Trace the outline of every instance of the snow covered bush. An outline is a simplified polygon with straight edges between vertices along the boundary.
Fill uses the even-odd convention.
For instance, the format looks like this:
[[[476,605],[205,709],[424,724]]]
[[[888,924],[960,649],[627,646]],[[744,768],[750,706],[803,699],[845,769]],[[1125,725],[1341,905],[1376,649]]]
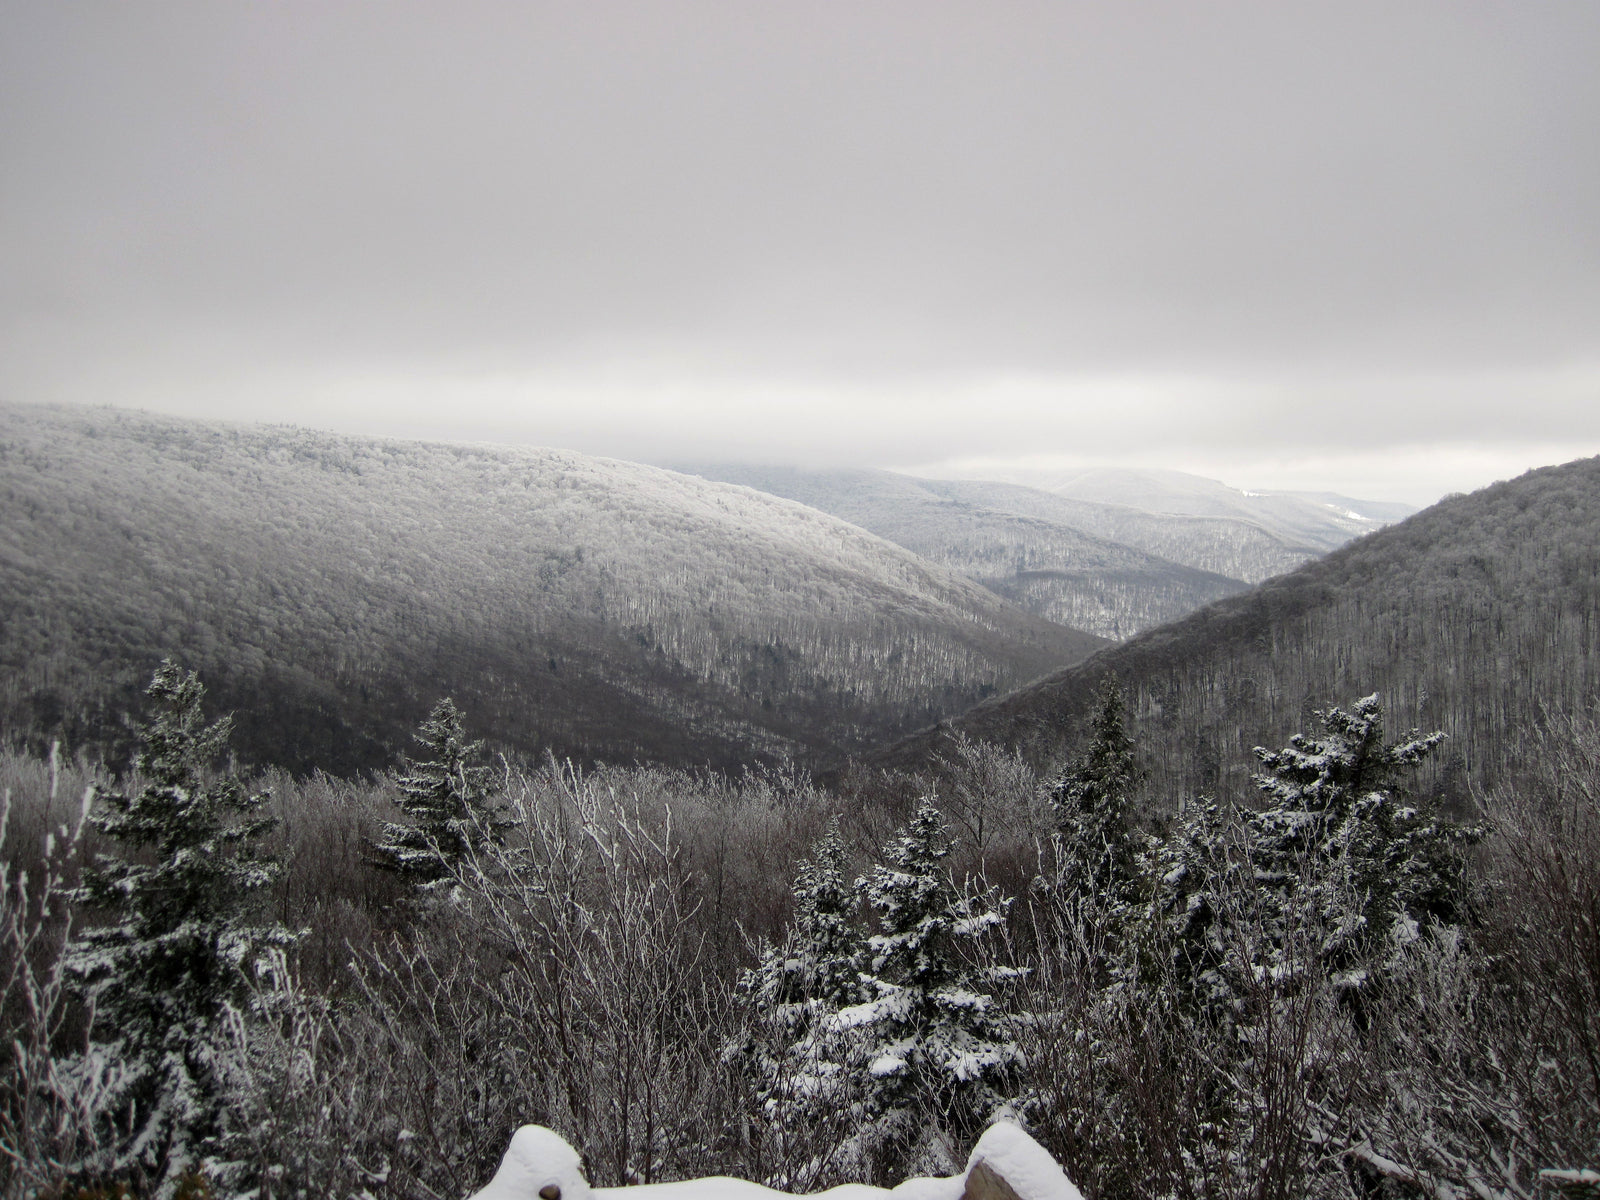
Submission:
[[[81,1026],[65,972],[64,947],[72,933],[71,879],[93,793],[86,789],[79,811],[45,830],[35,859],[18,843],[25,835],[19,812],[25,805],[8,786],[0,797],[0,1045],[7,1049],[0,1057],[0,1195],[33,1192],[60,1182],[69,1168],[92,1149],[94,1136],[94,1092],[63,1070],[62,1052],[83,1049]],[[52,746],[46,812],[57,795],[59,775],[56,749]]]
[[[1482,889],[1470,925],[1426,930],[1408,944],[1388,970],[1389,986],[1372,1009],[1373,1068],[1362,1103],[1361,1137],[1349,1151],[1365,1175],[1397,1189],[1439,1199],[1469,1194],[1512,1197],[1600,1195],[1600,1025],[1600,725],[1591,717],[1553,716],[1527,741],[1522,781],[1485,798],[1495,835],[1485,846]]]
[[[1346,1094],[1351,1079],[1352,1030],[1329,988],[1305,985],[1306,972],[1266,970],[1266,962],[1299,965],[1314,960],[1321,929],[1314,920],[1301,923],[1287,942],[1247,865],[1245,827],[1213,804],[1195,804],[1159,854],[1146,859],[1153,899],[1121,925],[1107,926],[1086,907],[1035,902],[1033,936],[1038,945],[1036,973],[1025,984],[1020,1039],[1028,1064],[1021,1110],[1090,1196],[1297,1197],[1312,1193],[1311,1179],[1322,1157],[1314,1127],[1318,1107]]]
[[[1447,932],[1462,913],[1465,852],[1480,832],[1450,823],[1403,794],[1404,778],[1439,737],[1385,742],[1377,697],[1322,714],[1322,736],[1296,736],[1282,752],[1259,751],[1264,811],[1233,811],[1206,798],[1189,803],[1169,837],[1142,856],[1130,886],[1105,873],[1101,888],[1068,905],[1046,887],[1035,903],[1041,964],[1023,1037],[1031,1068],[1025,1107],[1069,1165],[1097,1195],[1332,1196],[1353,1185],[1352,1149],[1367,1135],[1359,1103],[1380,1043],[1370,1032],[1380,977],[1403,975],[1406,948],[1422,931]],[[1114,842],[1087,838],[1091,850]]]
[[[363,1003],[400,1087],[391,1113],[408,1139],[395,1151],[394,1177],[437,1191],[472,1164],[480,1164],[509,1129],[533,1119],[571,1132],[600,1183],[621,1184],[716,1172],[744,1136],[745,1084],[721,1052],[735,1029],[731,972],[712,958],[703,923],[706,879],[691,865],[664,799],[644,792],[618,796],[601,778],[551,762],[537,772],[517,775],[505,801],[514,824],[503,837],[467,845],[443,881],[451,900],[421,912],[415,925],[357,959]]]

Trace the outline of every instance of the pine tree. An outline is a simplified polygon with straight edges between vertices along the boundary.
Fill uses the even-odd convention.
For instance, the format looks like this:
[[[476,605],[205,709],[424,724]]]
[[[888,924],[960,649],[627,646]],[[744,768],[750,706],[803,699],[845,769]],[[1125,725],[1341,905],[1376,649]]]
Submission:
[[[144,782],[136,793],[98,792],[91,824],[122,848],[87,869],[76,899],[112,916],[111,923],[83,931],[67,949],[66,962],[91,1012],[92,1053],[75,1068],[99,1082],[102,1150],[88,1172],[142,1175],[162,1195],[171,1193],[180,1174],[217,1146],[224,1106],[217,1057],[224,1006],[249,1009],[250,971],[268,949],[292,944],[294,934],[257,916],[257,896],[276,876],[279,868],[257,845],[274,820],[259,813],[263,796],[248,794],[235,776],[208,774],[230,736],[229,718],[206,726],[202,713],[203,687],[195,674],[183,672],[169,660],[158,668],[146,693],[156,704],[155,716],[141,730],[136,766]]]
[[[424,890],[431,890],[452,879],[464,859],[489,839],[498,838],[510,824],[493,798],[492,770],[478,762],[483,742],[467,740],[463,715],[450,698],[440,700],[414,736],[427,753],[407,762],[407,771],[398,780],[395,802],[411,821],[386,823],[376,845],[381,864],[407,877]]]
[[[869,978],[874,998],[840,1014],[840,1023],[867,1035],[859,1062],[865,1073],[872,1129],[868,1131],[881,1166],[905,1168],[933,1113],[943,1116],[957,1144],[965,1144],[1004,1101],[1021,1058],[989,991],[1004,973],[981,973],[963,959],[958,944],[1004,922],[1002,908],[989,897],[960,896],[943,867],[950,848],[941,814],[929,799],[923,799],[906,829],[886,849],[886,861],[856,885],[878,916],[880,932],[869,939]]]
[[[1322,955],[1328,968],[1356,972],[1394,943],[1409,940],[1421,923],[1453,924],[1460,919],[1466,848],[1482,836],[1482,829],[1453,823],[1407,793],[1406,780],[1446,735],[1412,730],[1395,743],[1385,741],[1382,706],[1376,694],[1359,699],[1348,712],[1336,707],[1318,715],[1323,725],[1322,736],[1295,735],[1283,750],[1254,750],[1266,770],[1253,777],[1270,806],[1251,818],[1251,855],[1258,880],[1276,893],[1286,912],[1306,905],[1330,931]]]
[[[1136,854],[1128,812],[1131,794],[1142,778],[1135,756],[1135,743],[1126,730],[1126,705],[1116,676],[1108,674],[1099,688],[1089,743],[1051,788],[1051,799],[1057,822],[1057,876],[1054,887],[1070,896],[1098,898],[1113,903],[1130,898],[1136,877]]]
[[[1172,1001],[1228,1019],[1238,1000],[1236,986],[1238,940],[1230,926],[1242,912],[1253,911],[1258,882],[1248,860],[1249,828],[1236,814],[1205,795],[1186,806],[1170,836],[1150,849],[1143,870],[1153,882],[1151,901],[1143,916],[1148,924],[1120,945],[1122,960],[1112,972],[1125,982],[1138,970],[1158,972],[1173,989]]]
[[[810,859],[801,862],[792,888],[796,915],[782,942],[764,947],[759,965],[744,975],[740,986],[756,1019],[753,1033],[737,1054],[756,1079],[758,1098],[768,1118],[791,1127],[816,1125],[845,1106],[848,1083],[845,1066],[850,1039],[837,1029],[833,1020],[840,1009],[863,1000],[865,991],[859,972],[863,950],[854,920],[857,901],[844,879],[845,852],[836,817],[815,845]]]
[[[841,1008],[862,999],[860,975],[861,943],[855,927],[856,898],[844,879],[845,850],[835,817],[812,849],[812,857],[800,863],[791,891],[795,902],[794,921],[782,953],[771,951],[751,978],[750,989],[765,1010],[778,1010],[785,1006]]]

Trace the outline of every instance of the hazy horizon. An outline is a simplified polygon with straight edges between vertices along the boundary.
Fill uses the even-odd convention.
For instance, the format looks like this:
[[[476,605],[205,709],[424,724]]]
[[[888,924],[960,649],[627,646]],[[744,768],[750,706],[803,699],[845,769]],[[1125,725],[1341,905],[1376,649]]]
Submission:
[[[1600,449],[1600,6],[1582,0],[1200,5],[888,3],[866,7],[681,3],[602,9],[536,3],[177,5],[156,9],[22,0],[0,17],[0,399],[122,406],[367,433],[556,446],[650,463],[697,457],[938,471],[1102,464],[1181,470],[1249,489],[1321,490],[1418,504]]]

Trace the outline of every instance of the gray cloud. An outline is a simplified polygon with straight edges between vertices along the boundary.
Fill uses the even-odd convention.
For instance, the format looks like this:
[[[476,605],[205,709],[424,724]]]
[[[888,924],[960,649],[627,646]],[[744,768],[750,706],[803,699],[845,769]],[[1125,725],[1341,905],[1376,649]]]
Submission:
[[[1590,3],[894,4],[61,5],[31,0],[0,11],[0,393],[17,399],[92,400],[444,434],[520,437],[621,454],[683,454],[685,446],[878,462],[1046,452],[1120,458],[1186,452],[1195,466],[1293,455],[1313,424],[1320,448],[1355,456],[1382,442],[1600,450],[1600,9]]]

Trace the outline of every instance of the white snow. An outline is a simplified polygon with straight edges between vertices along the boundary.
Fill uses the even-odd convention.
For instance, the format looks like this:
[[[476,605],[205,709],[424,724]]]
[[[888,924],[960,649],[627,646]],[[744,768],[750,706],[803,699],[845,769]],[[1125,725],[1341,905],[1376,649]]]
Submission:
[[[843,1031],[874,1023],[880,1018],[880,1001],[875,1000],[840,1009],[833,1016],[831,1024],[835,1030]]]
[[[968,1161],[968,1173],[980,1162],[985,1163],[1011,1186],[1021,1200],[1083,1200],[1081,1193],[1070,1181],[1059,1164],[1018,1125],[1010,1121],[999,1121],[989,1127],[976,1144]]]
[[[889,1053],[878,1055],[869,1065],[869,1073],[875,1077],[884,1077],[896,1074],[905,1069],[907,1064],[905,1058]]]
[[[1538,1171],[1541,1178],[1559,1184],[1587,1186],[1591,1188],[1600,1187],[1600,1172],[1590,1169],[1546,1169]]]
[[[493,1180],[469,1200],[540,1200],[542,1191],[553,1186],[560,1192],[543,1200],[785,1200],[788,1194],[754,1183],[725,1176],[622,1188],[591,1188],[582,1176],[580,1155],[561,1136],[542,1126],[526,1125],[516,1132]],[[1012,1121],[998,1121],[987,1130],[975,1145],[964,1172],[948,1178],[912,1178],[891,1189],[859,1184],[844,1185],[813,1195],[809,1200],[962,1200],[970,1172],[981,1162],[1003,1178],[1021,1200],[1084,1200],[1081,1194],[1047,1152]]]
[[[582,1176],[580,1155],[558,1134],[542,1126],[526,1125],[516,1131],[497,1172],[489,1184],[470,1200],[538,1200],[542,1189],[552,1185],[560,1189],[559,1200],[593,1200],[596,1193]]]
[[[728,1177],[712,1177],[695,1180],[617,1188],[596,1188],[592,1193],[601,1200],[787,1200],[787,1194],[755,1183]],[[890,1194],[885,1189],[851,1183],[815,1195],[818,1200],[878,1200]],[[567,1200],[564,1191],[561,1200]]]
[[[961,1200],[965,1186],[965,1174],[944,1178],[917,1178],[906,1180],[885,1194],[891,1200]]]

